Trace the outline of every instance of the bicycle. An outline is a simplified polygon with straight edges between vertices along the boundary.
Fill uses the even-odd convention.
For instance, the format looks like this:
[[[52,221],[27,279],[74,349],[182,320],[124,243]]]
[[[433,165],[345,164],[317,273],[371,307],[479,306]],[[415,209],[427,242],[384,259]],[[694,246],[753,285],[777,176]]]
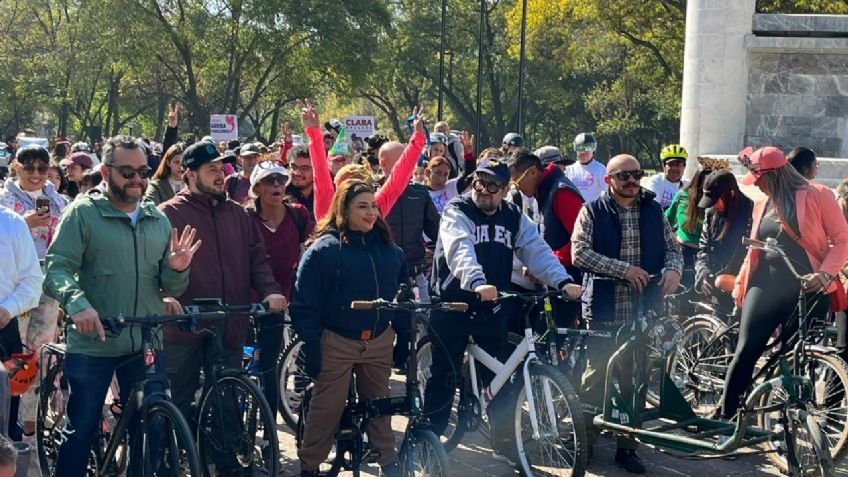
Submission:
[[[321,476],[334,477],[343,469],[353,472],[354,477],[359,477],[361,465],[374,457],[370,446],[364,438],[365,431],[370,422],[380,417],[401,415],[409,417],[398,457],[402,473],[406,477],[422,475],[438,477],[450,476],[447,454],[437,436],[431,431],[421,410],[422,394],[417,375],[417,354],[410,351],[407,358],[405,394],[401,396],[365,399],[358,399],[354,379],[350,383],[347,401],[336,433],[335,454],[328,463],[329,467],[320,471]],[[411,312],[413,323],[418,320],[418,313],[425,310],[463,311],[467,309],[467,303],[423,303],[412,301],[390,301],[380,299],[371,301],[353,301],[350,308],[357,310],[385,309]],[[298,448],[302,444],[312,387],[306,389],[302,405],[299,409],[296,437]]]
[[[193,305],[186,307],[188,313],[193,319],[191,329],[196,333],[209,334],[212,341],[211,354],[211,372],[206,378],[198,403],[196,418],[197,427],[196,436],[198,456],[203,476],[212,477],[218,473],[232,475],[256,470],[274,476],[279,472],[279,444],[276,432],[276,419],[259,387],[243,368],[229,368],[225,367],[223,336],[218,332],[214,320],[210,328],[196,330],[197,319],[221,317],[237,314],[247,314],[252,318],[272,314],[261,304],[234,306],[222,304],[220,299],[196,299]]]
[[[499,361],[469,339],[459,392],[459,405],[455,423],[448,426],[454,430],[445,443],[446,449],[453,449],[461,440],[465,432],[479,430],[484,434],[489,434],[487,408],[513,375],[519,376],[520,387],[515,398],[513,417],[506,428],[516,446],[515,459],[517,467],[525,476],[558,475],[582,476],[585,472],[587,441],[580,401],[569,381],[556,366],[550,364],[543,349],[550,349],[549,344],[536,338],[530,320],[532,307],[526,307],[524,315],[524,335],[504,364]],[[530,304],[538,304],[546,298],[561,293],[557,292],[515,293],[501,292],[498,301],[515,299]],[[477,362],[496,374],[488,386],[484,387],[478,377]],[[568,329],[562,328],[562,333],[569,334]],[[508,405],[513,405],[511,397]]]
[[[134,384],[120,412],[115,413],[116,422],[111,426],[105,418],[96,436],[87,471],[88,475],[118,475],[126,469],[129,476],[174,476],[186,471],[193,475],[199,475],[200,467],[197,452],[188,423],[170,399],[165,374],[156,369],[156,351],[154,345],[154,330],[164,324],[179,322],[187,318],[180,316],[164,316],[132,317],[119,315],[114,317],[100,316],[101,321],[108,336],[117,336],[122,328],[132,326],[141,327],[142,335],[141,357],[144,361],[145,371]],[[66,401],[63,393],[68,387],[62,376],[62,367],[65,351],[63,345],[46,345],[48,367],[39,396],[36,443],[40,466],[44,475],[54,475],[58,448],[62,445],[67,420],[64,413]],[[147,384],[159,384],[162,390],[146,393]],[[132,438],[128,439],[130,424],[137,420]]]
[[[834,475],[834,460],[815,414],[818,397],[813,386],[815,369],[808,368],[810,350],[808,346],[806,297],[802,290],[799,294],[799,322],[798,339],[781,347],[781,352],[774,354],[759,374],[767,379],[751,387],[744,397],[734,423],[697,416],[668,373],[669,367],[665,367],[662,377],[660,402],[657,408],[645,410],[635,394],[630,402],[624,401],[617,390],[610,371],[620,360],[639,362],[649,346],[643,326],[634,326],[627,338],[613,355],[608,365],[603,413],[594,418],[593,423],[600,428],[629,436],[670,453],[682,452],[684,456],[723,456],[736,452],[739,448],[755,446],[765,443],[773,448],[764,452],[772,456],[780,453],[785,456],[785,467],[793,477],[819,472],[826,476]],[[745,245],[785,256],[782,249],[771,239],[765,242],[745,238]],[[633,375],[635,389],[646,385],[645,370],[637,366]],[[644,428],[643,423],[660,420],[660,425]],[[690,432],[689,437],[672,432],[681,429]],[[758,418],[759,427],[751,426],[751,419]],[[672,353],[668,353],[667,363],[671,362]]]

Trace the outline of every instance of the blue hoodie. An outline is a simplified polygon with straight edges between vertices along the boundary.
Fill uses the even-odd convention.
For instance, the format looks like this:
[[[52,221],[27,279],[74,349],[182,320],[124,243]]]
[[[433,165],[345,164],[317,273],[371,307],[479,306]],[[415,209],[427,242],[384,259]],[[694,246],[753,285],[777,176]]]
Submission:
[[[408,283],[409,277],[403,252],[398,246],[386,244],[377,230],[373,229],[366,233],[348,232],[349,243],[342,245],[337,234],[327,234],[320,237],[307,249],[302,258],[298,269],[290,311],[295,331],[305,342],[317,342],[325,328],[350,339],[373,339],[381,335],[395,317],[395,312],[383,310],[358,311],[350,308],[351,302],[357,300],[394,299],[401,283]],[[402,320],[395,324],[395,329],[408,327],[408,315],[404,314]]]

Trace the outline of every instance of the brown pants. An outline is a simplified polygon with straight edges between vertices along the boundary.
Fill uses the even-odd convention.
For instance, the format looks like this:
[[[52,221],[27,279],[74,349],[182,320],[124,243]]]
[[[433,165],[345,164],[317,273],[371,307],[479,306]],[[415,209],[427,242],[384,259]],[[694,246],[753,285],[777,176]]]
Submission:
[[[346,404],[352,371],[355,370],[357,390],[360,399],[388,396],[395,332],[390,328],[381,335],[368,342],[348,339],[326,329],[321,338],[321,373],[315,381],[306,421],[302,446],[298,451],[302,470],[315,471],[328,455],[333,443],[340,419]],[[367,429],[369,440],[380,454],[379,461],[380,466],[392,463],[397,459],[390,415],[371,421]]]

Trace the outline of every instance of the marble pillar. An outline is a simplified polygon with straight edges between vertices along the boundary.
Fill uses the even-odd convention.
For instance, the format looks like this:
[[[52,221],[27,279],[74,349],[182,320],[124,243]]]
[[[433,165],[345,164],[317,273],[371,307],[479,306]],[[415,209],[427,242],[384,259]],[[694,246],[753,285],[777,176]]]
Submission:
[[[688,149],[690,158],[686,171],[687,178],[693,174],[697,167],[696,157],[700,154],[733,154],[742,148],[746,122],[746,102],[748,70],[745,40],[752,30],[752,21],[755,10],[755,0],[689,0],[687,6],[680,134],[680,143]]]

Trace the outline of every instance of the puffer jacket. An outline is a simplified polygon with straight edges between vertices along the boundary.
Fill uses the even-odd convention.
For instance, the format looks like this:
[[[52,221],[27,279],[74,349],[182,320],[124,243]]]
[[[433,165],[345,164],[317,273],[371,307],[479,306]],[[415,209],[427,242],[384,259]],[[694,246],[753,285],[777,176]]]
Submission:
[[[422,233],[430,237],[437,237],[440,217],[430,196],[428,189],[422,185],[410,183],[396,203],[386,218],[394,239],[403,251],[407,265],[411,267],[420,267],[425,258],[425,245]]]

